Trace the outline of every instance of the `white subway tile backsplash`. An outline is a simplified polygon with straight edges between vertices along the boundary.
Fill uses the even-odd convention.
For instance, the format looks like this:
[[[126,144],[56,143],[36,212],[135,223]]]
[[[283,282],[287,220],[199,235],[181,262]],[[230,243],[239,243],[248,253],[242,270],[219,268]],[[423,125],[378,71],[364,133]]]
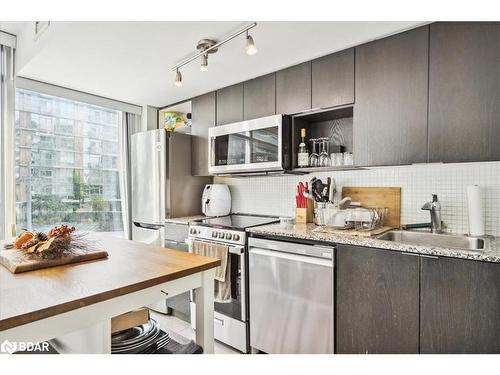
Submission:
[[[431,199],[431,194],[437,194],[442,204],[442,217],[448,231],[459,233],[467,233],[468,229],[466,194],[466,186],[475,184],[482,186],[486,220],[486,233],[500,237],[500,162],[485,162],[483,163],[437,164],[422,164],[407,166],[379,167],[362,170],[324,172],[301,176],[290,176],[238,178],[216,177],[215,182],[229,184],[232,196],[232,212],[284,216],[294,216],[294,207],[295,187],[299,181],[306,181],[315,176],[324,180],[329,176],[335,178],[338,188],[337,199],[342,186],[398,186],[402,188],[402,203],[401,207],[402,223],[429,222],[429,213],[420,209],[423,203]]]

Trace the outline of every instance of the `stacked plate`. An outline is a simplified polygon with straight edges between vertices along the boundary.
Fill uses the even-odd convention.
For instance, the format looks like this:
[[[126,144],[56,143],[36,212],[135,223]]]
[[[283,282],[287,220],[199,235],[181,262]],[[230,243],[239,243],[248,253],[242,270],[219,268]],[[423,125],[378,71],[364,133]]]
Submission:
[[[154,319],[150,319],[147,323],[124,331],[113,334],[111,341],[111,354],[134,354],[143,352],[157,343],[161,336],[162,345],[165,341],[169,341],[168,333],[166,339],[164,335],[160,335],[162,331],[161,331],[158,323]]]

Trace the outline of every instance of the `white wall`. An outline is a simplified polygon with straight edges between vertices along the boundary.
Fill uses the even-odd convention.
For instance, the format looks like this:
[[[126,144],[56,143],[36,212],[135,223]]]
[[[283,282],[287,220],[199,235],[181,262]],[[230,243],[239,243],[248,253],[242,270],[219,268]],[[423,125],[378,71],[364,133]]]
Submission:
[[[288,176],[239,178],[217,177],[214,182],[228,184],[231,191],[233,212],[238,212],[269,215],[294,216],[294,200],[296,184],[300,181],[308,181],[313,175],[325,181],[328,176],[335,178],[339,191],[342,186],[398,186],[402,188],[402,223],[430,222],[429,213],[420,209],[424,202],[431,200],[431,194],[437,194],[442,204],[442,217],[450,232],[468,233],[466,197],[466,186],[476,184],[484,187],[483,196],[486,218],[486,232],[500,237],[500,162],[486,162],[484,163],[437,164],[426,164],[392,167],[380,167],[363,170],[316,173],[304,176]]]
[[[142,110],[141,123],[141,131],[144,131],[157,129],[158,119],[158,117],[157,112],[158,108],[153,106],[148,105],[144,105]]]

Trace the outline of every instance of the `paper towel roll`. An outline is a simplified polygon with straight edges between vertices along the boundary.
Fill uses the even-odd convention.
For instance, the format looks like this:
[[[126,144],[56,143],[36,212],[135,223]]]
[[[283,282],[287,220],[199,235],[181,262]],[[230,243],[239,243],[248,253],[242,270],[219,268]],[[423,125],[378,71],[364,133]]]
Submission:
[[[469,233],[472,236],[483,236],[485,233],[485,226],[484,211],[481,196],[481,187],[477,185],[467,186],[467,201],[468,211]]]

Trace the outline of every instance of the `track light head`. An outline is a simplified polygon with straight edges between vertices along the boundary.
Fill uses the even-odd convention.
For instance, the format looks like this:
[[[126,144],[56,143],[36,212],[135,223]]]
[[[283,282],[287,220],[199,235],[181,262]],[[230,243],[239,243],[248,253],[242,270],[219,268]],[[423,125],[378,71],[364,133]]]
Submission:
[[[200,72],[201,71],[205,72],[208,71],[208,54],[204,54],[203,56],[202,54],[202,60],[200,68]]]
[[[176,77],[174,83],[175,86],[180,87],[183,85],[182,80],[182,75],[178,68],[176,71]]]
[[[249,55],[254,55],[257,53],[257,49],[255,45],[255,43],[252,37],[248,34],[248,30],[247,29],[246,36],[246,53]]]

